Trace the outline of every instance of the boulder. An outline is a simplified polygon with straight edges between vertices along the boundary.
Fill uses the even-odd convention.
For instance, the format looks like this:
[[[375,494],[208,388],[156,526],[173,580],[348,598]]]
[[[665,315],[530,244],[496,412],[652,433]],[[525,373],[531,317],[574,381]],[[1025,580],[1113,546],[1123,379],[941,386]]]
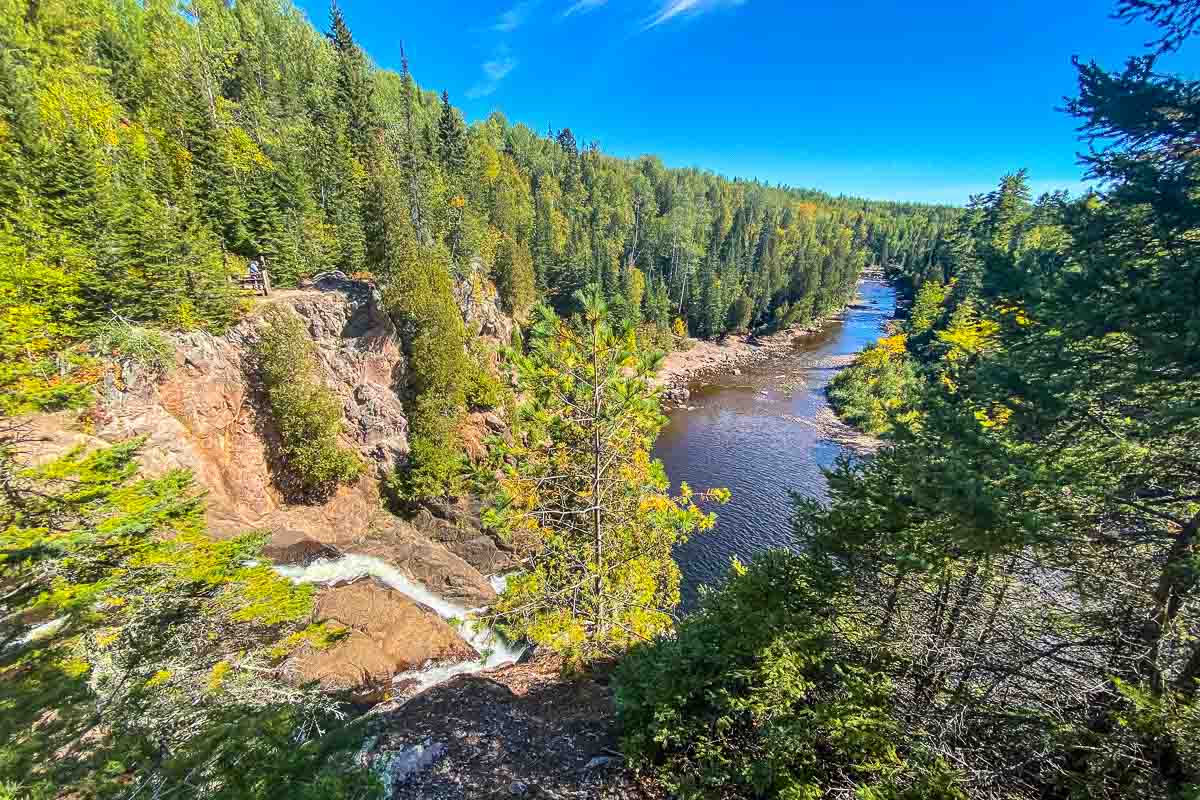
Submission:
[[[690,393],[689,389],[682,387],[672,387],[663,391],[662,396],[663,401],[668,403],[681,404],[686,403],[690,398]]]
[[[428,740],[422,743],[406,748],[391,756],[383,772],[387,784],[391,786],[407,781],[411,776],[427,769],[446,753],[446,744]]]
[[[480,519],[481,504],[476,498],[461,498],[456,500],[430,504],[416,513],[410,521],[415,530],[430,540],[443,546],[486,576],[518,569],[524,557],[531,554],[498,539],[484,531]]]
[[[304,532],[285,529],[273,533],[263,549],[263,555],[276,564],[305,564],[318,559],[336,559],[340,554],[337,549],[314,539]]]
[[[377,703],[390,696],[392,677],[431,664],[452,664],[479,658],[478,654],[448,623],[403,595],[374,580],[361,580],[353,583],[322,589],[315,603],[312,619],[340,624],[346,629],[346,636],[327,649],[305,648],[291,657],[285,671],[299,683],[317,682],[326,691],[347,691],[356,702]]]
[[[482,533],[472,538],[464,538],[454,541],[443,542],[443,546],[484,575],[494,575],[506,572],[517,568],[521,562],[511,552],[501,549],[493,537]]]
[[[432,541],[406,521],[381,514],[370,534],[352,545],[354,552],[378,558],[390,564],[437,595],[470,608],[476,608],[489,605],[496,600],[496,593],[479,569],[443,544]]]

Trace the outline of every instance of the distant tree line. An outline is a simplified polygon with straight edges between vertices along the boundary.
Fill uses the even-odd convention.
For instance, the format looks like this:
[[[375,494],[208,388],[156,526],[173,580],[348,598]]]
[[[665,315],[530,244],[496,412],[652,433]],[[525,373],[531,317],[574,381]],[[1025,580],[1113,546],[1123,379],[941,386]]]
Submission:
[[[721,177],[695,169],[667,169],[658,159],[618,160],[579,143],[569,129],[540,135],[497,114],[469,127],[448,99],[419,89],[410,73],[377,69],[355,40],[335,4],[325,33],[317,30],[286,0],[35,2],[7,1],[0,9],[0,230],[0,323],[11,360],[0,380],[20,393],[8,406],[50,406],[64,402],[65,349],[113,317],[168,327],[220,329],[238,318],[240,304],[227,279],[261,256],[279,287],[325,269],[371,274],[387,285],[415,271],[443,273],[424,282],[446,305],[452,280],[466,280],[475,263],[498,288],[507,311],[522,321],[541,298],[568,312],[578,289],[595,282],[617,315],[666,336],[675,317],[698,337],[809,320],[844,304],[861,267],[882,260],[913,269],[929,264],[952,209],[863,201]]]

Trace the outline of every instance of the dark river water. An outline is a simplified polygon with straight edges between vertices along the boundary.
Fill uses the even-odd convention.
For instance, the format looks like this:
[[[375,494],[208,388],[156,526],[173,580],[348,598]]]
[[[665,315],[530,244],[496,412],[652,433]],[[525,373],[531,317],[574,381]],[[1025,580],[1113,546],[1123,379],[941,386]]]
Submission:
[[[741,369],[743,374],[718,376],[692,387],[691,408],[674,410],[656,445],[655,456],[662,459],[673,482],[686,481],[695,489],[726,487],[733,493],[730,503],[718,509],[717,527],[678,547],[675,554],[683,572],[682,610],[694,607],[699,586],[721,581],[734,555],[746,562],[763,549],[791,545],[789,492],[824,499],[827,486],[820,468],[830,466],[843,448],[822,438],[811,422],[820,408],[827,405],[823,390],[837,368],[827,363],[837,357],[853,354],[877,340],[894,312],[895,293],[889,286],[876,282],[861,282],[857,303],[816,334],[796,337],[791,351]]]

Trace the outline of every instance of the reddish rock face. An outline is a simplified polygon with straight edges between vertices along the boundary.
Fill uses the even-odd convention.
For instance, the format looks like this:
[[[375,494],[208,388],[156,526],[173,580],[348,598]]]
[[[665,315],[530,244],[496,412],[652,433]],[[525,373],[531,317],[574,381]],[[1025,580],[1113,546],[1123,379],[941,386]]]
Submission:
[[[34,459],[44,462],[77,446],[98,447],[133,437],[145,437],[140,459],[145,473],[154,477],[177,467],[191,471],[206,494],[208,532],[221,539],[254,529],[271,533],[264,555],[277,563],[302,563],[352,552],[379,558],[439,596],[471,609],[493,603],[496,594],[484,575],[513,568],[519,560],[480,529],[478,503],[463,501],[404,522],[382,510],[377,479],[391,473],[408,456],[407,421],[402,401],[407,366],[400,336],[371,285],[335,273],[316,279],[304,289],[275,291],[224,336],[195,332],[170,335],[176,350],[176,367],[158,380],[127,363],[110,376],[86,432],[71,414],[40,415],[28,420],[41,441]],[[323,379],[342,401],[345,420],[344,445],[356,448],[370,469],[353,485],[340,487],[322,502],[294,503],[281,493],[274,479],[274,430],[256,379],[253,354],[265,305],[286,305],[301,317],[315,346]],[[362,702],[378,699],[394,673],[414,668],[429,660],[454,662],[476,657],[470,646],[444,621],[394,591],[374,582],[322,590],[317,616],[333,618],[350,628],[347,639],[329,651],[308,653],[293,664],[299,674],[331,688],[351,689]],[[459,297],[472,334],[507,342],[511,327],[495,307],[494,295],[472,291]],[[468,422],[481,444],[485,435],[504,432],[504,421],[492,413],[474,413]]]
[[[390,473],[408,455],[407,422],[399,391],[407,368],[398,334],[369,283],[348,280],[335,273],[317,280],[310,289],[276,291],[262,304],[289,305],[304,321],[315,346],[325,382],[342,401],[346,421],[344,443],[357,449],[371,470],[353,486],[343,486],[319,504],[291,504],[276,487],[272,458],[274,433],[256,379],[251,356],[262,323],[260,306],[222,337],[196,331],[171,336],[176,349],[176,367],[158,382],[129,363],[108,379],[89,434],[76,433],[68,415],[55,415],[35,422],[46,435],[41,458],[56,456],[76,444],[101,445],[137,436],[147,439],[140,456],[146,473],[155,476],[175,467],[189,469],[206,492],[209,531],[220,538],[252,529],[297,532],[322,543],[343,546],[365,534],[380,507],[376,479]]]
[[[480,658],[475,650],[463,640],[454,627],[399,593],[374,580],[361,580],[354,583],[323,589],[315,604],[313,621],[328,621],[347,627],[347,636],[327,650],[303,650],[291,658],[285,671],[299,683],[318,682],[324,690],[349,691],[356,701],[366,703],[380,702],[389,696],[392,676],[431,663],[457,663]]]

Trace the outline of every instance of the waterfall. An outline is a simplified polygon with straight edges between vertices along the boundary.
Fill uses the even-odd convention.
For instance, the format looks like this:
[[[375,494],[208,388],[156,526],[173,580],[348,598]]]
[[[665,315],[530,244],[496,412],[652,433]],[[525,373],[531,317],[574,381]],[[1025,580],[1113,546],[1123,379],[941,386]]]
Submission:
[[[471,618],[472,614],[482,609],[468,609],[439,597],[419,583],[408,578],[393,566],[378,558],[355,554],[348,554],[335,559],[318,559],[307,565],[283,565],[274,567],[282,575],[298,583],[312,583],[327,584],[373,577],[416,602],[431,609],[441,617],[457,627],[461,635],[482,657],[478,660],[443,666],[433,666],[396,675],[392,680],[397,683],[413,681],[419,692],[459,674],[467,674],[517,661],[525,650],[525,646],[510,644],[498,633],[480,621]]]
[[[9,643],[5,649],[15,649],[30,643],[52,637],[67,621],[67,617],[63,616],[32,627],[22,636]]]

